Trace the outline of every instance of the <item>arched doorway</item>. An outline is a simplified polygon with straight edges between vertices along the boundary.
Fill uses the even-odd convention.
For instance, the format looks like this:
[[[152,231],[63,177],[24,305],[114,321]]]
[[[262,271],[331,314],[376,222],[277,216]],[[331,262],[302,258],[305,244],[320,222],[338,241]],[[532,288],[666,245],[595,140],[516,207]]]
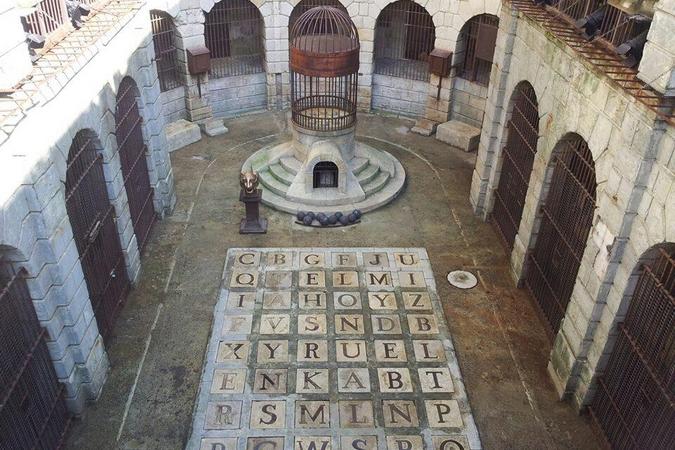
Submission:
[[[428,94],[429,68],[429,54],[433,50],[435,41],[435,27],[431,16],[424,7],[410,0],[399,0],[388,5],[380,13],[375,24],[372,102],[373,108],[396,112],[406,115],[418,116],[424,113]]]
[[[482,14],[473,17],[466,22],[462,28],[459,34],[455,57],[460,61],[458,77],[471,81],[483,86],[488,86],[499,23],[499,18],[490,14]]]
[[[495,202],[491,217],[493,224],[509,250],[513,248],[514,241],[520,224],[531,172],[537,147],[539,118],[536,94],[530,83],[525,81],[518,84],[514,90],[511,102],[511,114],[507,126],[507,136],[506,143],[503,149],[503,161],[498,185],[495,194]]]
[[[154,211],[153,190],[150,184],[146,155],[147,149],[143,139],[142,122],[137,102],[138,90],[133,78],[125,77],[120,84],[117,96],[115,116],[116,124],[116,138],[118,146],[125,189],[127,193],[132,223],[140,251],[142,251],[146,243],[156,216]]]
[[[334,188],[338,187],[338,168],[335,163],[328,161],[321,161],[314,166],[313,173],[313,188]]]
[[[74,138],[69,151],[66,176],[66,207],[92,305],[100,333],[105,339],[109,335],[118,313],[126,298],[130,286],[118,233],[114,221],[114,208],[108,197],[102,164],[101,145],[93,130],[81,130]]]
[[[541,223],[535,247],[528,255],[525,282],[526,286],[535,299],[543,314],[551,336],[555,335],[559,329],[571,296],[593,219],[595,207],[596,181],[593,157],[587,144],[580,136],[571,134],[559,141],[552,156],[553,172],[548,194],[541,209]]]
[[[24,268],[15,271],[14,266],[0,254],[0,344],[0,418],[0,449],[59,448],[70,423],[70,418],[64,401],[65,387],[59,383],[46,345],[47,331],[40,326],[25,280],[27,274]]]
[[[618,324],[617,338],[603,374],[597,380],[597,389],[590,408],[593,417],[610,445],[614,448],[639,449],[662,449],[671,448],[675,432],[675,244],[668,244],[652,251],[638,269],[638,279],[624,321]]]

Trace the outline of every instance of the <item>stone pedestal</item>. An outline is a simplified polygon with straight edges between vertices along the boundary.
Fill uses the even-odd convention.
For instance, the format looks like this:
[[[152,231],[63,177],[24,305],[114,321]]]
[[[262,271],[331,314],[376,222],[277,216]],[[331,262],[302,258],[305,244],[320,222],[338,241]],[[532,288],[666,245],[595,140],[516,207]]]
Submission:
[[[258,189],[253,193],[249,194],[242,190],[240,193],[240,201],[244,202],[246,210],[246,217],[240,221],[240,234],[263,234],[267,232],[267,220],[259,217],[259,208],[262,197],[262,190]]]

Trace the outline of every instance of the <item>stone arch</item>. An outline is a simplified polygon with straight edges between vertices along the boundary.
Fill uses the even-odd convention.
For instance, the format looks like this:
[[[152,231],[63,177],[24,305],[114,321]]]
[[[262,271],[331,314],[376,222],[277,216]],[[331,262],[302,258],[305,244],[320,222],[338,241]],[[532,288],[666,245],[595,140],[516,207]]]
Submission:
[[[593,417],[611,445],[616,445],[630,435],[630,442],[642,442],[648,447],[659,447],[670,438],[668,425],[675,417],[675,410],[667,392],[675,360],[673,349],[675,341],[675,306],[672,299],[675,294],[675,242],[661,242],[644,251],[633,267],[616,311],[607,313],[605,323],[607,334],[600,337],[604,342],[594,342],[598,339],[597,332],[592,345],[602,350],[593,371],[589,387],[585,396]],[[622,417],[620,424],[616,427],[616,416]],[[644,419],[636,421],[636,415]],[[636,404],[642,406],[636,410]]]
[[[115,137],[118,147],[118,155],[121,162],[121,172],[128,202],[132,224],[138,245],[140,250],[144,247],[155,219],[154,189],[151,184],[149,167],[152,167],[151,152],[147,151],[147,139],[144,132],[142,110],[139,91],[135,81],[129,76],[125,76],[120,83],[116,96],[115,119]]]
[[[465,22],[459,31],[455,47],[454,62],[458,67],[458,77],[487,86],[489,80],[499,23],[499,18],[493,14],[481,13],[473,16]],[[484,42],[485,46],[478,44]]]
[[[547,168],[539,204],[536,208],[536,217],[529,250],[526,255],[524,271],[524,283],[539,305],[551,337],[555,336],[559,330],[576,283],[578,271],[586,249],[589,236],[596,215],[597,187],[594,159],[586,141],[577,133],[567,133],[556,143]]]
[[[506,121],[505,129],[502,135],[502,143],[498,150],[497,165],[494,182],[496,186],[492,195],[494,200],[491,209],[492,222],[508,249],[512,250],[516,240],[526,202],[528,189],[537,151],[537,146],[539,139],[539,113],[537,96],[534,88],[526,79],[516,85],[511,93],[505,117]]]

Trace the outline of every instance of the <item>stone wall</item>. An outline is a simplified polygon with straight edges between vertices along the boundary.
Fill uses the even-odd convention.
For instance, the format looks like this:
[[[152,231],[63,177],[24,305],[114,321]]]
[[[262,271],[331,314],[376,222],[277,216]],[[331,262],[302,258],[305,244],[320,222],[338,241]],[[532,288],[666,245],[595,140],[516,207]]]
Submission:
[[[452,104],[451,118],[471,125],[480,129],[482,125],[488,87],[456,76],[453,81]]]
[[[185,103],[185,88],[181,86],[164,92],[160,93],[160,99],[162,107],[162,116],[167,123],[182,119],[186,119],[187,115]]]
[[[155,209],[161,217],[175,204],[173,177],[163,130],[166,122],[163,116],[147,8],[142,8],[119,18],[119,24],[99,39],[77,62],[77,70],[67,70],[51,81],[0,147],[0,247],[15,265],[26,267],[30,276],[28,286],[41,324],[48,331],[48,345],[59,380],[66,384],[66,401],[73,413],[81,413],[85,401],[97,399],[106,376],[108,361],[93,312],[65,204],[66,161],[73,138],[80,130],[87,130],[99,147],[109,199],[114,208],[115,222],[124,254],[127,271],[133,283],[138,279],[141,267],[138,244],[132,227],[115,134],[115,104],[120,83],[125,76],[133,77],[138,89],[140,111],[143,118],[143,136],[148,149],[147,158],[150,182],[154,191]]]
[[[501,168],[502,149],[505,142],[511,95],[519,82],[526,80],[534,87],[539,107],[539,139],[520,225],[510,257],[514,279],[519,282],[527,271],[526,256],[536,245],[541,213],[540,207],[548,191],[557,143],[566,136],[574,132],[587,142],[594,157],[597,187],[595,214],[567,311],[554,343],[548,370],[561,396],[572,398],[579,408],[590,402],[595,375],[606,359],[615,325],[625,312],[621,304],[628,281],[639,257],[651,246],[674,238],[675,222],[666,220],[667,211],[675,210],[675,198],[672,194],[673,126],[661,121],[655,112],[615,84],[567,45],[551,36],[543,27],[504,4],[500,18],[500,25],[477,160],[472,182],[470,200],[477,214],[487,218],[492,208]]]
[[[258,73],[256,74],[228,77],[209,80],[208,90],[209,102],[211,106],[215,117],[229,117],[257,110],[264,110],[267,106],[268,97],[267,86],[267,78],[265,73]]]
[[[417,117],[424,114],[426,105],[429,83],[425,81],[413,80],[377,74],[372,75],[372,109],[395,113],[400,115]]]

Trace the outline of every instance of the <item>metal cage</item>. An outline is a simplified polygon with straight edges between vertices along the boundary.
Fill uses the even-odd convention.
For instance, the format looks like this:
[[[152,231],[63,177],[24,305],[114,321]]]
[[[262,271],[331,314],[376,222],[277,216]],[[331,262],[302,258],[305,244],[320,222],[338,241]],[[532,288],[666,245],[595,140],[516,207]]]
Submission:
[[[175,27],[171,17],[166,13],[161,11],[154,10],[150,11],[151,25],[156,62],[161,92],[166,91],[180,86],[181,85],[176,63],[177,53],[175,45]]]
[[[429,55],[434,48],[435,38],[435,27],[431,16],[424,7],[410,0],[400,0],[386,6],[377,18],[375,29],[374,54],[374,73],[401,78],[425,81],[429,81]]]
[[[294,7],[289,18],[288,29],[290,31],[297,20],[302,14],[311,9],[318,6],[331,6],[344,12],[344,13],[348,14],[347,9],[341,4],[339,0],[302,0]],[[289,34],[289,40],[290,38],[290,32]]]
[[[346,129],[354,125],[356,120],[359,56],[359,40],[356,28],[346,12],[330,6],[318,6],[303,13],[296,21],[290,33],[291,100],[292,120],[298,126],[308,130],[319,131],[334,131]]]
[[[459,71],[459,76],[467,80],[475,82],[484,86],[488,86],[499,23],[498,17],[488,14],[481,14],[472,18],[463,26],[459,36],[459,45],[462,49],[457,51],[458,55],[463,51],[463,56]]]
[[[264,72],[264,22],[262,16],[256,6],[248,0],[226,0],[215,4],[211,11],[206,14],[205,25],[205,45],[210,50],[211,64],[209,74],[210,78],[220,78],[258,73]]]

